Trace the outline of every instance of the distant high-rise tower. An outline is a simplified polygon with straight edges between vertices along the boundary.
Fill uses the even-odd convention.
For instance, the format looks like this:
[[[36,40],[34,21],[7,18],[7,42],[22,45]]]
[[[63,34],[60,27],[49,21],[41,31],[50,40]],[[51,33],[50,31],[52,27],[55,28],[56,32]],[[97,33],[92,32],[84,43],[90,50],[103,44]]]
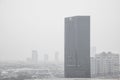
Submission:
[[[47,63],[48,61],[48,54],[44,54],[44,62]]]
[[[59,53],[57,51],[55,54],[55,61],[58,62],[59,60]]]
[[[38,64],[38,55],[37,50],[32,50],[32,63],[36,64],[37,62]]]
[[[75,16],[73,17],[69,17],[65,18],[65,77],[68,78],[87,78],[91,77],[90,72],[90,16]]]

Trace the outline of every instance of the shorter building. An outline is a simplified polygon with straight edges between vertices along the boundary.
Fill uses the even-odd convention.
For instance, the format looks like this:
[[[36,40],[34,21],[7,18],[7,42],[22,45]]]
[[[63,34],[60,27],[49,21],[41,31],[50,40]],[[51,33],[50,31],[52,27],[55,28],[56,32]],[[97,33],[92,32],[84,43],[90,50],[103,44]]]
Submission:
[[[91,77],[95,77],[96,73],[96,71],[95,68],[96,70],[95,64],[96,66],[95,61],[95,57],[91,57]]]
[[[91,60],[91,72],[92,76],[108,78],[118,78],[119,76],[119,56],[120,55],[109,52],[107,53],[103,52],[99,54],[94,55],[96,56],[94,57],[92,57]]]

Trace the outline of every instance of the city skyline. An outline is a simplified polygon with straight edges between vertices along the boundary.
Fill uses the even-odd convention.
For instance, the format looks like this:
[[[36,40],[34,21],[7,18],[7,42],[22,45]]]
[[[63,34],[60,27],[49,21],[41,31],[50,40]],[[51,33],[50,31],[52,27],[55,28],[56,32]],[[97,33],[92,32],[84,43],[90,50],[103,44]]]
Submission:
[[[120,30],[119,26],[120,26],[119,20],[120,22],[120,15],[119,6],[120,1],[118,0],[112,1],[114,0],[70,0],[72,1],[67,0],[63,0],[59,1],[53,0],[48,1],[30,0],[1,0],[0,3],[0,54],[0,61],[21,60],[26,60],[26,58],[31,56],[31,51],[35,49],[36,50],[38,50],[38,55],[42,55],[46,54],[50,55],[50,59],[54,58],[54,54],[57,50],[60,54],[60,59],[63,60],[64,50],[64,18],[69,16],[84,15],[90,15],[91,17],[91,46],[95,46],[97,48],[96,51],[98,53],[104,51],[108,52],[109,51],[120,54],[120,44],[119,42],[120,38],[119,34]],[[38,57],[41,59],[41,56]]]

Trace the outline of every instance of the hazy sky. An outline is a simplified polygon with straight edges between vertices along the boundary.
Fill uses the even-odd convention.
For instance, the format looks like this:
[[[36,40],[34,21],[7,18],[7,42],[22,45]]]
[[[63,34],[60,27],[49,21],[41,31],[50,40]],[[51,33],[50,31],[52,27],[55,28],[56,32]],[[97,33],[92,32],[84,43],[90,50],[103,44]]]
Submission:
[[[66,17],[78,15],[90,15],[91,17],[91,46],[96,46],[97,50],[97,52],[107,51],[111,51],[116,53],[120,53],[120,4],[120,0],[0,0],[0,60],[24,60],[28,57],[31,57],[32,50],[38,50],[39,55],[39,59],[42,59],[44,54],[49,54],[50,58],[53,58],[53,56],[56,51],[60,53],[60,58],[63,59],[64,49],[64,18]]]

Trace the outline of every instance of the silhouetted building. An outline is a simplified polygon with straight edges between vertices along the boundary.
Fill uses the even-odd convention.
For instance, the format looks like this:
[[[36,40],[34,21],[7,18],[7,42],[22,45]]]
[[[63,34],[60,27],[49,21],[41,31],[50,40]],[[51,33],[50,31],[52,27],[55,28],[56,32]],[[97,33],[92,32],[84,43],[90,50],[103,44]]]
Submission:
[[[90,72],[90,16],[76,16],[72,17],[69,17],[65,18],[65,71],[64,69],[65,73],[65,77],[68,78],[87,78],[91,77]]]
[[[37,62],[38,64],[38,55],[37,50],[32,50],[32,63],[36,64]]]

